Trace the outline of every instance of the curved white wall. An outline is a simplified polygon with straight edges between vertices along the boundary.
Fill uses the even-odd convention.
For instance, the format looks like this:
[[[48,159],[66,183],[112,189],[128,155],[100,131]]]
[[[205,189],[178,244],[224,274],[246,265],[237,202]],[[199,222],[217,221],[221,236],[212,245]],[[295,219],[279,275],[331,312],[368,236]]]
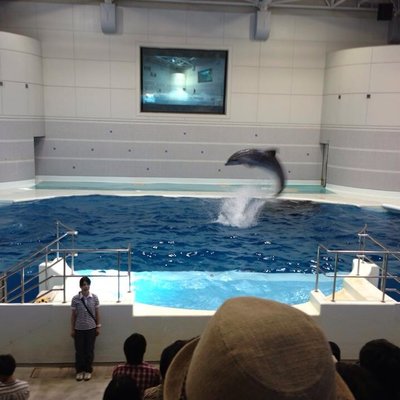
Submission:
[[[373,189],[389,191],[400,191],[400,44],[383,46],[359,48],[338,51],[328,54],[326,68],[322,119],[321,142],[329,144],[327,183],[331,184],[366,189]]]
[[[26,180],[35,179],[34,142],[34,137],[44,135],[44,122],[43,118],[44,110],[41,47],[39,41],[28,37],[6,32],[0,32],[0,160],[0,182]]]
[[[124,6],[117,6],[117,34],[108,35],[101,32],[99,4],[52,3],[36,1],[6,1],[0,9],[0,29],[10,32],[27,34],[39,40],[42,49],[45,127],[45,138],[36,141],[35,153],[36,175],[43,178],[58,176],[79,179],[86,177],[132,178],[137,177],[192,178],[264,178],[266,174],[255,169],[224,167],[225,161],[235,151],[248,147],[278,148],[288,179],[292,181],[319,181],[321,174],[320,134],[326,54],[332,50],[385,44],[387,34],[387,22],[378,21],[372,13],[349,13],[307,10],[274,9],[271,16],[271,31],[268,41],[253,41],[254,14],[235,11],[217,11]],[[139,72],[140,68],[139,49],[140,45],[149,46],[220,48],[229,50],[228,112],[227,116],[140,113],[138,103],[140,96]],[[7,118],[11,116],[24,126],[29,118],[37,122],[41,110],[33,111],[29,104],[42,106],[42,100],[27,104],[22,95],[42,87],[39,80],[30,83],[27,92],[22,79],[13,81],[20,91],[18,103],[8,99]],[[14,172],[0,176],[0,182],[24,179],[25,175]],[[22,53],[37,56],[38,52],[22,50]]]

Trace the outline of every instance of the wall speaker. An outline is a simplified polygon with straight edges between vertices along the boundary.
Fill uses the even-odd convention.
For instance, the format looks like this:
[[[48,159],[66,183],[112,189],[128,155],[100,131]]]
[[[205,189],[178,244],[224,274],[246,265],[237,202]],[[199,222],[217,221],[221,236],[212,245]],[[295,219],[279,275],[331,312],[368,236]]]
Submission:
[[[100,19],[102,32],[107,34],[111,33],[115,33],[117,28],[116,25],[116,5],[111,3],[100,3]]]
[[[391,3],[379,3],[378,6],[377,16],[377,20],[381,20],[388,21],[392,19],[393,15],[393,4]]]
[[[400,44],[400,16],[396,16],[389,22],[388,31],[388,44]]]
[[[255,20],[254,39],[256,40],[265,41],[268,39],[270,32],[270,19],[271,13],[270,11],[258,10],[256,11]]]

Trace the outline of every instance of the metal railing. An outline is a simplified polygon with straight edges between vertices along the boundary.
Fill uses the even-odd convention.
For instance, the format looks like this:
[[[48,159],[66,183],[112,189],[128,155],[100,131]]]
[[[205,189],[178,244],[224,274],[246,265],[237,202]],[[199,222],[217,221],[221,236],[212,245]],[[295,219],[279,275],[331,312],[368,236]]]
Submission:
[[[54,278],[62,279],[63,284],[62,287],[52,287],[36,296],[32,301],[35,301],[46,296],[50,293],[59,291],[63,291],[63,302],[66,303],[66,279],[69,277],[76,277],[83,276],[75,273],[75,257],[80,253],[95,253],[116,254],[117,260],[117,273],[104,275],[96,274],[89,274],[90,277],[117,278],[117,302],[120,302],[121,296],[121,277],[128,277],[128,292],[131,291],[131,248],[130,243],[127,248],[111,248],[105,249],[75,248],[75,238],[79,232],[58,221],[56,223],[56,239],[37,251],[12,266],[7,270],[1,273],[0,278],[0,303],[7,303],[16,302],[25,303],[26,298],[29,293],[33,294],[37,292],[42,285],[46,285]],[[52,271],[52,267],[62,260],[63,266],[63,271],[62,275],[56,274]],[[122,271],[121,264],[121,254],[127,254],[127,266],[126,270]],[[70,239],[71,245],[68,247],[64,247],[64,240]],[[67,260],[71,259],[70,266],[71,270],[67,272]],[[49,255],[55,255],[55,259],[49,263]],[[19,284],[10,285],[11,280],[17,280]],[[60,233],[61,229],[66,229],[65,233]]]
[[[319,277],[321,273],[333,279],[331,301],[335,302],[335,297],[337,286],[337,278],[359,278],[378,279],[379,283],[378,287],[382,293],[382,297],[381,302],[385,302],[385,297],[387,292],[395,292],[400,295],[400,290],[396,288],[388,288],[387,285],[388,280],[393,280],[400,285],[400,276],[390,273],[389,268],[389,260],[394,260],[400,263],[400,251],[394,251],[390,250],[380,242],[367,233],[367,224],[363,229],[357,233],[359,240],[359,248],[355,250],[344,250],[328,249],[326,246],[319,244],[317,252],[316,281],[315,286],[315,292],[319,287]],[[356,274],[339,274],[339,255],[353,255],[358,261]],[[334,256],[334,268],[333,273],[323,272],[321,268],[321,255],[323,252]],[[379,271],[378,275],[370,275],[366,276],[360,275],[360,265],[361,261],[367,262],[376,265]],[[371,256],[375,256],[381,259],[381,264],[373,260]],[[375,248],[371,250],[367,250],[367,245],[373,245]]]

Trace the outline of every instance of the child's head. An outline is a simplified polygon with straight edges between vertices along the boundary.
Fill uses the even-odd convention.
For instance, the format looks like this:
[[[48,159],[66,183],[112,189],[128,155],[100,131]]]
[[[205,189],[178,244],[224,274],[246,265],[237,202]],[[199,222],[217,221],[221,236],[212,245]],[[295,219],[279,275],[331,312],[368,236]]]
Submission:
[[[16,367],[16,362],[14,358],[11,354],[8,354],[4,355],[0,355],[0,381],[2,381],[8,378],[13,375]]]

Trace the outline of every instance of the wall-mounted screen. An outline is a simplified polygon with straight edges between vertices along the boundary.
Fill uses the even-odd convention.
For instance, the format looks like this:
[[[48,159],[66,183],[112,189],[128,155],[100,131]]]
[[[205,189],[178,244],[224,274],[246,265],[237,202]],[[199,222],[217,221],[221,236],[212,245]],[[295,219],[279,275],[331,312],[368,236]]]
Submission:
[[[218,114],[226,114],[226,92],[228,51],[222,50],[183,49],[163,48],[155,48],[141,47],[141,112],[191,113]]]

